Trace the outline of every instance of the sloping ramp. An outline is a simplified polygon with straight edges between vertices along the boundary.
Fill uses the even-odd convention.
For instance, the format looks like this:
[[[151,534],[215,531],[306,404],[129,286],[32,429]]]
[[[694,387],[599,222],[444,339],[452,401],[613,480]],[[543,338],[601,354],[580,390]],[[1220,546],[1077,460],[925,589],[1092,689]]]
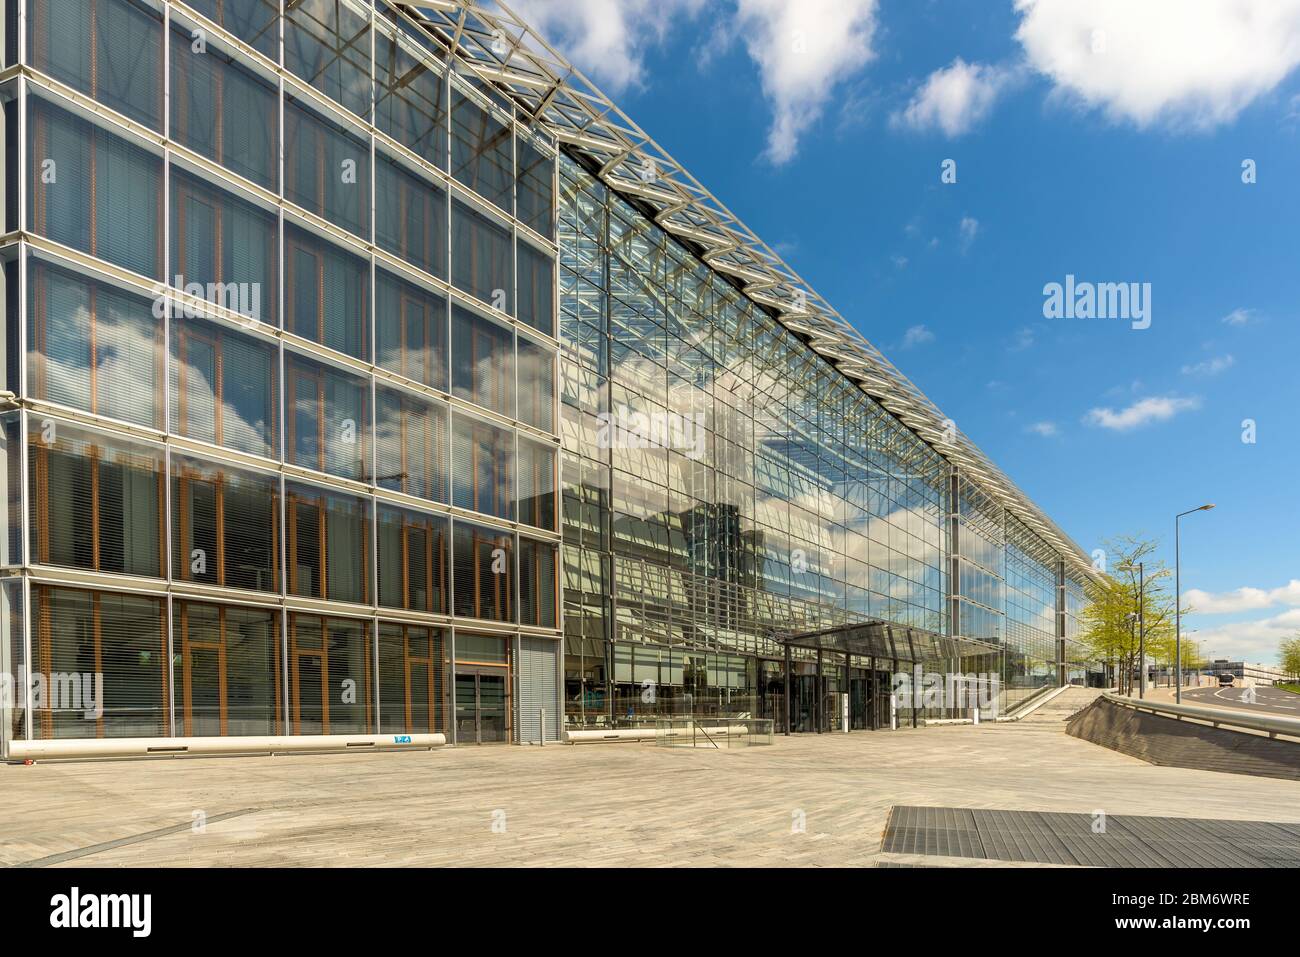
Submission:
[[[1073,686],[1067,688],[1020,719],[1022,723],[1033,724],[1055,724],[1059,731],[1060,725],[1092,702],[1103,693],[1102,689],[1088,688]]]
[[[1300,780],[1300,744],[1291,741],[1138,711],[1100,698],[1068,720],[1065,731],[1074,736],[1157,765],[1198,769],[1296,780]]]

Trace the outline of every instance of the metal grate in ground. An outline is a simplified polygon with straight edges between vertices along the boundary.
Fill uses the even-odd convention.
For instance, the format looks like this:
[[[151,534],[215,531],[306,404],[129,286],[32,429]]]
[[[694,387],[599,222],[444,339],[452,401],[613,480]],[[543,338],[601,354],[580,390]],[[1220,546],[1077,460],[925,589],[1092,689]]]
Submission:
[[[880,852],[983,859],[993,861],[1105,867],[1300,867],[1300,824],[1126,815],[1107,815],[1099,832],[1093,815],[1025,811],[936,807],[894,806],[890,811]]]

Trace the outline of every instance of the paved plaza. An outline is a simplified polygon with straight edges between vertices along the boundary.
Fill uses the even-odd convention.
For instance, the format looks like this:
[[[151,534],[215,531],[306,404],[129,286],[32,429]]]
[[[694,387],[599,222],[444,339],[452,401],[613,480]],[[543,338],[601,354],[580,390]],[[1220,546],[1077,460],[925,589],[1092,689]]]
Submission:
[[[1300,783],[1151,765],[1063,734],[1061,718],[1044,716],[1035,722],[777,738],[773,746],[721,751],[619,744],[581,746],[448,748],[433,752],[59,763],[0,767],[6,813],[0,821],[0,857],[5,863],[47,866],[471,865],[586,866],[859,866],[906,863],[914,858],[879,852],[890,806],[907,805],[1300,822]]]

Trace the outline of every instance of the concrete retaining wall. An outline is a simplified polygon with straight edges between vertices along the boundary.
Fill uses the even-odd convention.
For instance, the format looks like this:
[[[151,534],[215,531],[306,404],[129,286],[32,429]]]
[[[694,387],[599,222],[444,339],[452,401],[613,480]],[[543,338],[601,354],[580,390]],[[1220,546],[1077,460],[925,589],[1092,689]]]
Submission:
[[[1300,744],[1293,742],[1134,710],[1099,698],[1069,720],[1066,726],[1068,734],[1157,765],[1179,767],[1300,780]]]

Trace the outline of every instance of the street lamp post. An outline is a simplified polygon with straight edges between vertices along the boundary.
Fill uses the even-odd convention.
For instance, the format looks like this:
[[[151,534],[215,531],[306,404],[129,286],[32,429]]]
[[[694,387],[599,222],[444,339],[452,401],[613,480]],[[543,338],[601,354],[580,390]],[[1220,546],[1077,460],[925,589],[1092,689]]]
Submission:
[[[1138,622],[1139,666],[1139,699],[1145,698],[1146,676],[1144,641],[1144,562],[1138,562],[1137,567],[1139,574],[1139,589],[1137,618]],[[1125,567],[1132,569],[1132,563],[1126,563]]]
[[[1176,515],[1176,545],[1175,549],[1176,559],[1176,596],[1175,611],[1176,615],[1175,678],[1176,683],[1175,694],[1176,703],[1181,703],[1182,681],[1181,638],[1181,601],[1180,578],[1180,535],[1179,522],[1182,517],[1197,512],[1210,510],[1215,508],[1215,504],[1207,504],[1199,507]]]
[[[1138,620],[1139,616],[1137,612],[1129,612],[1126,616],[1125,620],[1130,625],[1130,646],[1135,633],[1134,626]],[[1125,676],[1128,680],[1128,693],[1131,694],[1131,668]],[[1120,692],[1123,693],[1123,685],[1121,682]]]

